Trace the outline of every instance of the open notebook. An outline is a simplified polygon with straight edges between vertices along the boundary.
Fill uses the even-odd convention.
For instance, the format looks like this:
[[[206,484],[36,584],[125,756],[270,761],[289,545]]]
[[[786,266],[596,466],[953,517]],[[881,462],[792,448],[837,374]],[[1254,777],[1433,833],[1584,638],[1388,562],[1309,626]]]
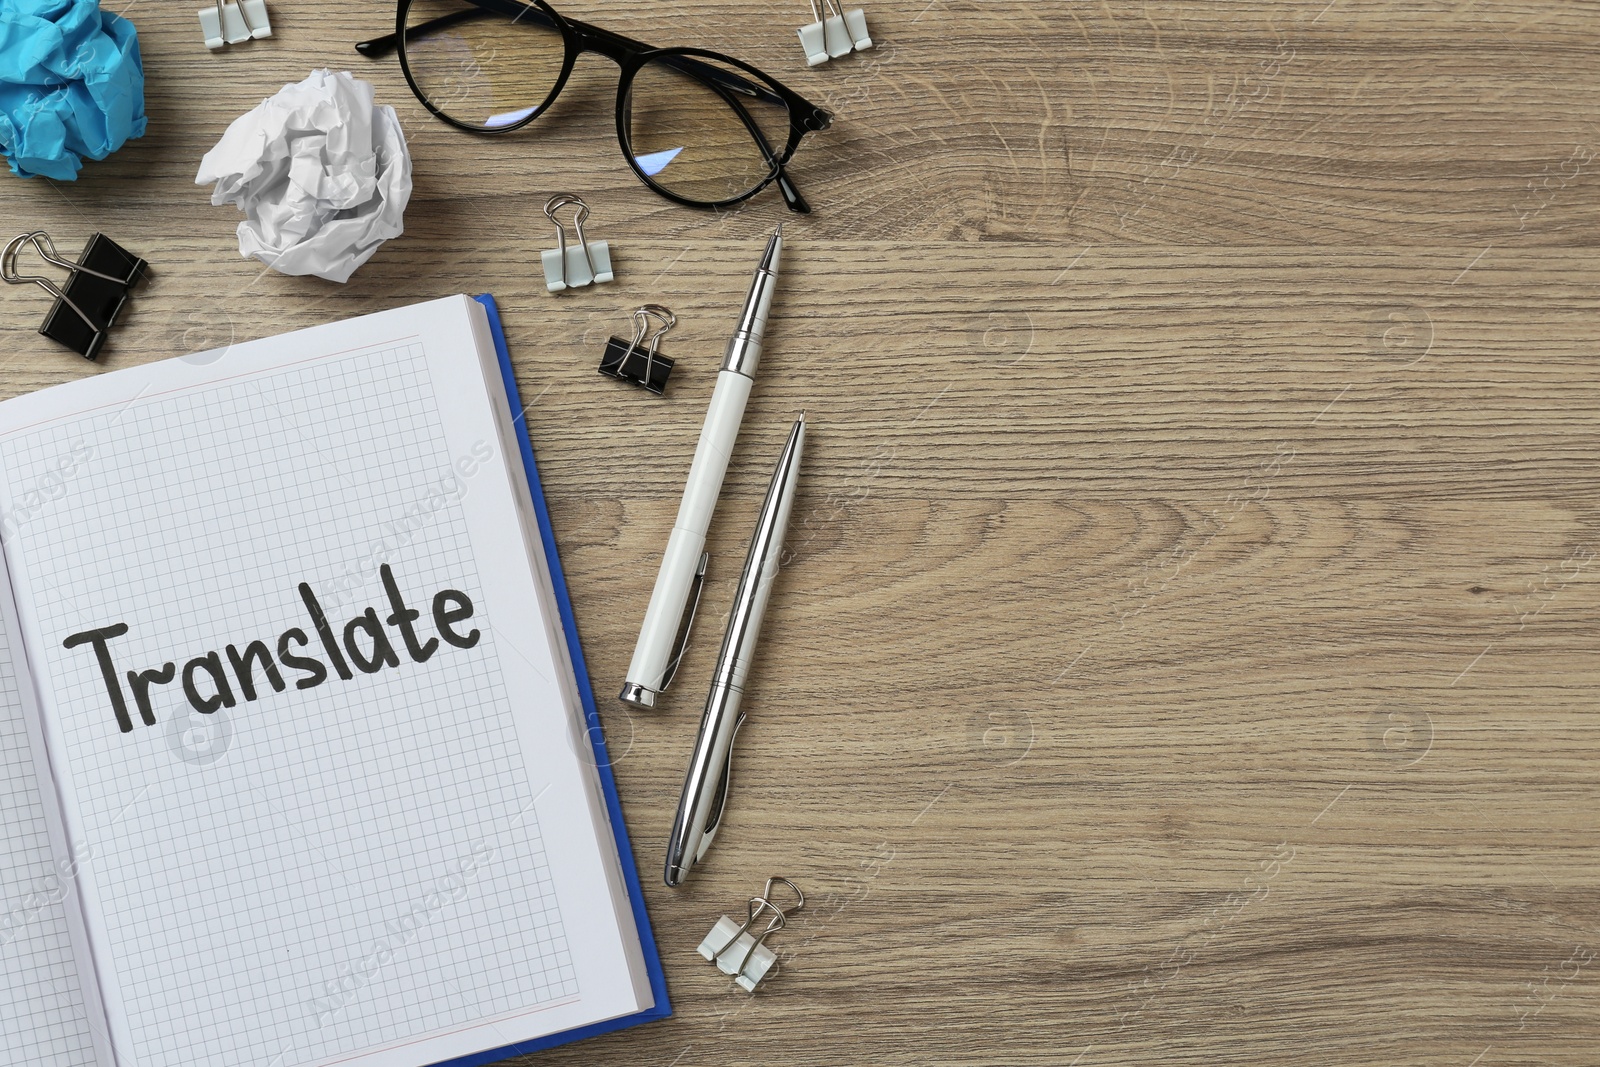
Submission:
[[[453,297],[203,354],[108,373],[0,403],[0,1035],[0,1062],[71,1067],[416,1067],[448,1061],[479,1064],[669,1011],[492,302]]]

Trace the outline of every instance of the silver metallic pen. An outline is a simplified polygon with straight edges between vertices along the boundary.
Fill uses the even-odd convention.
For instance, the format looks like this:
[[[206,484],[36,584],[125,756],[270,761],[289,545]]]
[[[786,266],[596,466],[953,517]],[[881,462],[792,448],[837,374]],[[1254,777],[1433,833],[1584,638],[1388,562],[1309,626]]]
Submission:
[[[702,858],[714,838],[725,807],[731,771],[731,752],[735,736],[745,717],[740,703],[770,592],[779,569],[779,560],[796,490],[805,435],[804,413],[794,424],[769,485],[729,616],[729,625],[714,670],[713,679],[669,841],[664,878],[668,887],[679,886],[691,867]]]
[[[652,709],[673,678],[692,624],[708,560],[703,550],[707,532],[762,354],[762,339],[777,282],[779,260],[783,244],[781,224],[771,237],[756,270],[736,330],[727,348],[689,471],[680,507],[666,546],[635,650],[619,695],[620,701],[639,708]]]

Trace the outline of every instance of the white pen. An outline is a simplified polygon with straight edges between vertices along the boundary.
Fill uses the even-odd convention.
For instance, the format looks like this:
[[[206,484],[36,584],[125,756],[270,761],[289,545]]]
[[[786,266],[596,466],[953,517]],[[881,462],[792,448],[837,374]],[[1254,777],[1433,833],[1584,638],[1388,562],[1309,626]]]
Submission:
[[[709,525],[740,427],[762,351],[762,338],[775,288],[782,241],[782,224],[770,239],[754,277],[736,330],[730,342],[715,386],[680,505],[619,699],[628,705],[653,709],[659,694],[670,684],[692,623],[708,559],[703,550]]]

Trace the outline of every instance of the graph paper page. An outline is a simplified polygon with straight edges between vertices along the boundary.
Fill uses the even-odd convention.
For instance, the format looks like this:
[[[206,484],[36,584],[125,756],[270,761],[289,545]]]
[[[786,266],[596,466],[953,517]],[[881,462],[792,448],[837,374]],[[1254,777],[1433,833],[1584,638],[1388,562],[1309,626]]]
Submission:
[[[455,298],[100,377],[0,405],[0,482],[25,486],[77,447],[83,453],[58,496],[6,544],[61,780],[69,836],[96,849],[82,889],[118,1055],[126,1067],[353,1065],[411,1067],[635,1011],[649,1004],[634,968],[637,934],[618,922],[615,845],[597,830],[594,779],[558,627],[529,557],[525,524],[467,300]],[[416,613],[409,637],[395,621],[403,609]]]
[[[44,1063],[57,1067],[111,1066],[91,967],[79,967],[88,957],[74,891],[78,865],[69,851],[54,812],[56,801],[23,658],[13,650],[16,628],[8,581],[0,558],[0,1021],[0,1063]]]

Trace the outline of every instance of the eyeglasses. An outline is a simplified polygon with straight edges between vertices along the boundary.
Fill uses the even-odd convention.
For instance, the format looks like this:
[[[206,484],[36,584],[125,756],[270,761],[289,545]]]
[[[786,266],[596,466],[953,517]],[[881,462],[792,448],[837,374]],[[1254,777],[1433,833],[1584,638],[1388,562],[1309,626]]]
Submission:
[[[721,53],[695,48],[658,49],[607,30],[560,15],[542,0],[400,0],[394,33],[355,45],[364,56],[378,58],[397,48],[409,87],[428,110],[449,124],[477,133],[508,133],[543,115],[564,87],[578,57],[587,52],[600,53],[620,65],[615,117],[618,138],[628,165],[647,186],[674,202],[707,209],[743,202],[774,181],[791,211],[811,211],[785,169],[804,134],[829,127],[832,115],[750,65]]]

